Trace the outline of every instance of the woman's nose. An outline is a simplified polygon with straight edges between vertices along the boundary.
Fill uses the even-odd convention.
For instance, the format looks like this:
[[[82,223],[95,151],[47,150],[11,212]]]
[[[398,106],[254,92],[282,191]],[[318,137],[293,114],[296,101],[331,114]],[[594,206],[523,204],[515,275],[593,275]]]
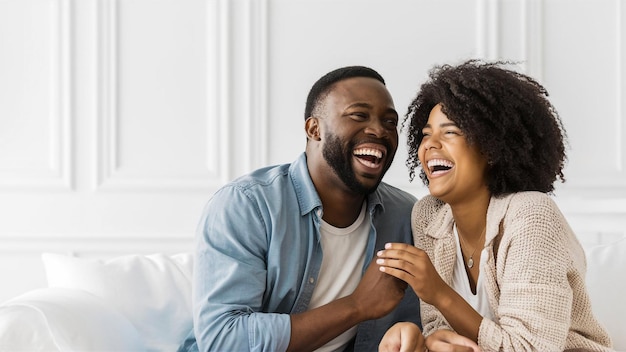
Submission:
[[[424,149],[426,151],[432,148],[439,148],[440,144],[438,139],[432,135],[428,136],[425,136],[422,140],[421,145]]]

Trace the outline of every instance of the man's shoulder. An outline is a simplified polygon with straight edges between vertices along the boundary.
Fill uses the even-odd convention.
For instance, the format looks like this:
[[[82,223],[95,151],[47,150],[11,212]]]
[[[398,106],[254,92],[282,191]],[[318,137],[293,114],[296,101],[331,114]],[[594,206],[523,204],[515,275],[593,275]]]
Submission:
[[[267,187],[272,188],[275,186],[280,187],[288,187],[293,181],[297,181],[309,177],[306,161],[306,157],[303,153],[291,163],[276,164],[259,168],[235,179],[227,184],[227,186],[243,189],[248,189],[255,188],[262,189]]]
[[[384,182],[381,182],[379,185],[377,190],[380,196],[382,201],[386,203],[391,202],[397,202],[401,204],[410,204],[411,206],[418,200],[415,196],[408,192]]]
[[[246,210],[255,209],[257,211],[262,208],[273,207],[278,207],[279,204],[293,198],[285,196],[295,193],[290,185],[288,173],[289,164],[284,165],[277,165],[260,168],[249,173],[238,177],[222,186],[212,194],[208,202],[205,207],[204,213],[209,214],[221,214],[236,211],[240,213]]]
[[[259,186],[261,187],[271,185],[278,182],[278,183],[285,182],[288,178],[290,164],[281,164],[277,165],[268,166],[257,169],[247,174],[238,177],[225,186],[230,187],[245,189],[253,188]]]
[[[379,212],[376,213],[372,221],[379,230],[377,233],[377,241],[378,245],[382,245],[387,242],[397,242],[412,243],[412,237],[410,225],[410,215],[417,198],[410,193],[385,183],[381,182],[377,190],[377,195],[380,202]]]

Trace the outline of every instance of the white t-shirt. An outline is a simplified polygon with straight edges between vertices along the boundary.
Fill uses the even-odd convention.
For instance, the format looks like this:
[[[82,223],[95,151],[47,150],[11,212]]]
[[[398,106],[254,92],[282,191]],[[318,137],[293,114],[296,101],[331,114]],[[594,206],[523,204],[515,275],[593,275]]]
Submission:
[[[323,257],[320,273],[309,306],[310,310],[351,294],[361,280],[367,242],[370,229],[370,220],[366,210],[366,202],[364,202],[359,216],[353,224],[345,228],[337,228],[327,223],[322,220],[320,232]],[[318,349],[315,351],[341,351],[356,334],[356,325]]]
[[[457,260],[453,271],[452,284],[452,288],[460,295],[484,318],[494,320],[494,315],[491,310],[488,299],[488,295],[482,278],[483,276],[479,273],[476,285],[476,294],[472,293],[468,277],[465,268],[464,260],[461,249],[459,237],[456,225],[454,225],[454,233],[457,246]],[[485,248],[482,248],[479,266],[480,272],[484,268],[487,260],[487,252]],[[484,243],[478,244],[484,247]]]

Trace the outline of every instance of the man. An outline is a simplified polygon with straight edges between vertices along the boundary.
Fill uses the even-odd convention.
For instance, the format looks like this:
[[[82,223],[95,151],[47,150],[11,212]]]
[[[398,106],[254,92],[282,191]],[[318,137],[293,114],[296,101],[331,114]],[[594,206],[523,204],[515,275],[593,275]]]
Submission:
[[[388,327],[399,320],[419,323],[419,301],[405,283],[382,273],[371,259],[388,242],[412,243],[410,228],[410,212],[416,199],[407,193],[380,182],[393,160],[398,144],[398,115],[383,79],[376,71],[365,67],[353,66],[338,69],[327,74],[315,83],[308,96],[305,112],[306,151],[292,164],[262,168],[236,180],[217,191],[205,208],[198,230],[193,283],[194,331],[181,347],[180,351],[299,351],[303,350],[338,351],[349,349],[357,351],[375,350]]]

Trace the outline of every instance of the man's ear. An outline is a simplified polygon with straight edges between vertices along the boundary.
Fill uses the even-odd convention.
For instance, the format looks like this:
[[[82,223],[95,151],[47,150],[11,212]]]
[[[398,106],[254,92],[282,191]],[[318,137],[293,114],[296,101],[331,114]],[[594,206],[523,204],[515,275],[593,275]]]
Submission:
[[[319,119],[315,117],[309,117],[305,122],[305,129],[308,140],[309,139],[317,141],[321,140],[320,134],[321,136],[320,128]]]

